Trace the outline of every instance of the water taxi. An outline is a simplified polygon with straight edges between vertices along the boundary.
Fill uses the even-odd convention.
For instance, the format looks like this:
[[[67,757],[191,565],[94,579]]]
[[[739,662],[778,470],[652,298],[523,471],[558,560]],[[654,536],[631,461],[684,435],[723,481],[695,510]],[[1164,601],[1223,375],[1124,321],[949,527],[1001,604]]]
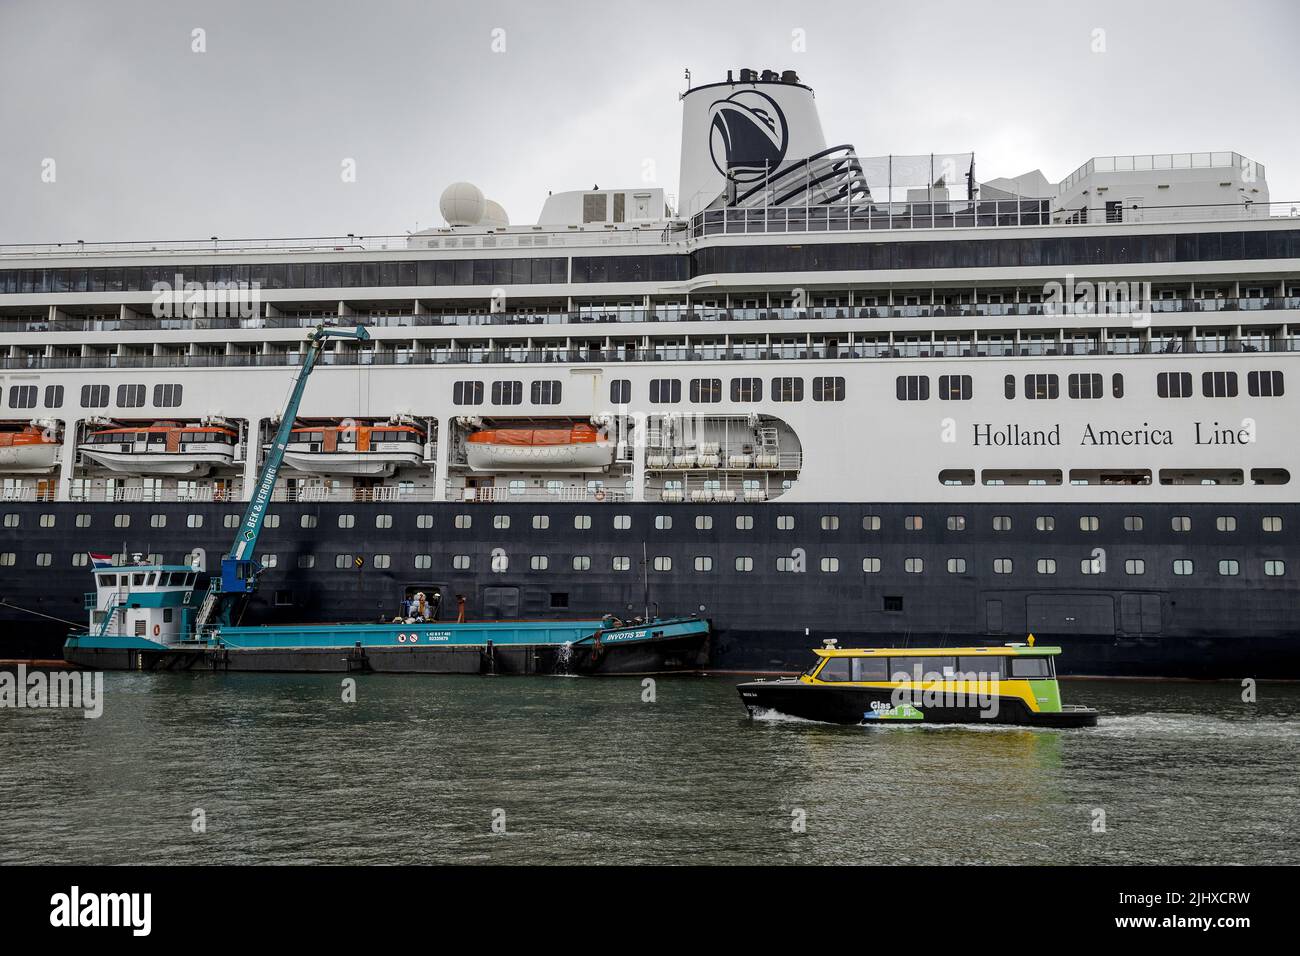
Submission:
[[[1034,646],[1031,634],[1028,642],[996,646],[925,648],[839,648],[833,640],[814,652],[817,660],[797,678],[752,681],[738,685],[739,696],[752,716],[771,711],[804,719],[844,724],[901,723],[990,723],[1062,728],[1095,726],[1099,716],[1094,708],[1062,704],[1054,660],[1063,650],[1056,646]]]

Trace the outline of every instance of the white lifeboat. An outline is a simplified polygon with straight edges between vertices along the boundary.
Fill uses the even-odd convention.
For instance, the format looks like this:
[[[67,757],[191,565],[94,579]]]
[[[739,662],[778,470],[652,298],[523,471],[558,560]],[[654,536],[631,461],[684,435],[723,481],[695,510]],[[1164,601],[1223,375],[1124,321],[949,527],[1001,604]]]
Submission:
[[[214,468],[233,466],[238,433],[233,427],[222,425],[184,425],[173,422],[158,422],[148,426],[115,426],[90,432],[78,446],[83,459],[114,472],[137,475],[170,475],[186,477],[208,476]]]
[[[399,467],[420,466],[424,459],[425,432],[418,426],[399,419],[381,424],[341,424],[295,427],[286,446],[284,463],[295,470],[312,474],[366,477],[391,477]]]

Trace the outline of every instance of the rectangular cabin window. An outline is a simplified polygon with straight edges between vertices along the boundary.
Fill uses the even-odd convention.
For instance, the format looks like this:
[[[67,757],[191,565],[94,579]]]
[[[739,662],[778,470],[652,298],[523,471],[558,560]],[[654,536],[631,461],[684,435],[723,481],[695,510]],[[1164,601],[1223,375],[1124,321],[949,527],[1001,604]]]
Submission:
[[[606,193],[591,193],[583,195],[583,223],[604,223],[607,219],[607,210],[608,206]]]
[[[562,391],[562,383],[557,380],[534,381],[531,385],[531,402],[536,405],[557,404],[561,401]]]
[[[1059,380],[1057,374],[1027,374],[1024,378],[1024,386],[1025,398],[1033,400],[1054,400],[1059,398]]]
[[[625,405],[631,403],[631,384],[630,380],[624,379],[618,379],[610,381],[610,403],[616,405]]]
[[[845,400],[845,378],[837,376],[831,377],[817,377],[813,379],[813,401],[839,402]]]
[[[453,386],[453,403],[457,405],[479,405],[483,403],[484,390],[483,381],[456,381]]]
[[[1283,373],[1279,371],[1250,371],[1248,375],[1248,394],[1253,397],[1281,397],[1284,393],[1284,386]]]
[[[917,401],[928,400],[930,391],[930,385],[928,376],[906,375],[896,377],[896,398],[901,401]]]
[[[1238,384],[1237,373],[1232,371],[1207,371],[1202,374],[1202,391],[1204,397],[1229,398],[1236,397],[1238,393]]]
[[[1099,374],[1085,374],[1075,373],[1069,375],[1067,382],[1069,399],[1101,399],[1103,395],[1103,377]]]
[[[698,403],[717,403],[722,401],[722,388],[721,379],[692,379],[690,383],[690,401]]]
[[[780,377],[771,379],[771,397],[774,402],[798,402],[803,400],[804,388],[804,380],[799,377]]]
[[[968,375],[941,375],[939,379],[939,399],[944,400],[970,400],[972,396],[972,377]]]
[[[659,404],[670,403],[677,403],[681,401],[681,381],[674,379],[653,379],[650,383],[649,397],[651,402]]]
[[[1190,372],[1166,372],[1157,374],[1157,393],[1159,398],[1186,398],[1192,396],[1192,377]]]
[[[732,402],[761,402],[763,394],[762,380],[758,378],[733,378],[730,383],[731,397]]]
[[[137,407],[143,407],[145,399],[145,387],[141,384],[125,384],[117,386],[117,406],[122,408]]]
[[[523,395],[522,382],[518,381],[497,381],[492,383],[492,403],[496,405],[516,405],[521,404]]]

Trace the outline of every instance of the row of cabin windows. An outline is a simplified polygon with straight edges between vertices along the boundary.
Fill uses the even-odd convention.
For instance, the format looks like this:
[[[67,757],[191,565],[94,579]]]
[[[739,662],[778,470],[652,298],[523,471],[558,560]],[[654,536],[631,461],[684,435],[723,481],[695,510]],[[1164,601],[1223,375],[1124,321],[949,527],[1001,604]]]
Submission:
[[[722,402],[724,398],[723,380],[718,378],[689,379],[687,395],[692,403],[709,404]],[[813,378],[811,396],[815,402],[844,402],[846,395],[845,379],[838,375]],[[802,377],[775,377],[770,380],[770,398],[776,402],[799,402],[805,399],[805,383]],[[683,392],[681,379],[653,379],[649,384],[648,400],[655,404],[676,404],[682,401]],[[731,378],[729,391],[732,402],[751,403],[763,401],[764,380],[756,378]],[[460,381],[453,384],[453,403],[459,405],[480,405],[484,403],[485,390],[483,381]],[[519,381],[492,382],[491,403],[495,405],[520,405],[523,399],[523,383]],[[531,382],[531,400],[533,404],[558,404],[561,400],[561,383],[557,381]],[[631,380],[617,379],[610,382],[609,395],[611,404],[624,405],[632,402]]]
[[[1067,376],[1067,393],[1069,398],[1080,400],[1105,398],[1104,376],[1099,373],[1072,373]],[[1023,376],[1023,394],[1027,400],[1054,400],[1060,398],[1059,375],[1055,373],[1031,373]],[[1247,389],[1250,397],[1281,397],[1284,393],[1284,377],[1282,371],[1262,370],[1247,373]],[[1201,387],[1203,397],[1236,397],[1238,393],[1238,373],[1232,371],[1202,372]],[[1157,395],[1162,398],[1193,397],[1193,380],[1190,372],[1167,372],[1157,374]],[[896,378],[896,398],[901,401],[924,401],[930,398],[930,377],[925,375],[901,375]],[[971,375],[940,375],[938,379],[938,396],[940,400],[970,400],[973,396]],[[1117,399],[1124,397],[1124,379],[1122,373],[1112,373],[1110,394]],[[1017,392],[1017,377],[1008,373],[1004,378],[1004,397],[1015,400]]]
[[[154,386],[152,395],[153,407],[167,408],[180,406],[183,398],[183,384],[159,384]],[[116,388],[116,406],[120,408],[134,408],[145,407],[146,386],[139,384],[122,384]],[[103,408],[109,405],[110,385],[83,385],[80,394],[80,403],[82,408]],[[63,386],[46,386],[45,407],[61,407],[63,403]],[[11,407],[35,407],[35,386],[18,386],[31,391],[28,399],[31,404],[15,405],[11,387]]]
[[[562,396],[562,382],[558,380],[541,380],[532,382],[530,386],[530,398],[533,405],[550,405],[560,403]],[[485,390],[483,381],[458,381],[453,384],[453,405],[481,405],[484,401]],[[523,383],[519,381],[501,381],[492,383],[492,403],[496,405],[522,405]]]
[[[817,674],[817,680],[826,682],[911,681],[920,680],[926,682],[963,679],[976,680],[1049,678],[1052,674],[1052,665],[1046,657],[943,656],[901,657],[833,657],[826,660]]]
[[[1238,518],[1232,515],[1220,515],[1215,518],[1216,531],[1228,533],[1238,531]],[[1083,515],[1078,518],[1079,530],[1086,532],[1099,532],[1101,524],[1099,516]],[[1261,527],[1264,532],[1281,533],[1283,523],[1282,516],[1261,516]],[[954,532],[964,532],[969,524],[965,515],[949,515],[946,519],[946,530]],[[1174,515],[1169,521],[1174,532],[1191,532],[1193,519],[1185,515]],[[1041,515],[1035,517],[1035,531],[1046,532],[1056,531],[1056,516]],[[1142,516],[1130,515],[1122,518],[1125,532],[1143,531],[1145,522]],[[819,524],[822,531],[839,531],[841,521],[839,515],[821,515]],[[991,518],[993,531],[1008,532],[1012,530],[1012,516],[996,515]],[[864,515],[861,528],[866,531],[880,531],[883,523],[880,515]],[[924,516],[909,515],[904,517],[904,528],[909,531],[924,530]],[[695,515],[695,530],[709,531],[714,528],[714,515]],[[795,520],[793,515],[776,515],[776,530],[795,530]],[[18,528],[21,522],[21,513],[7,512],[0,521],[4,528]],[[575,530],[591,530],[592,515],[578,513],[573,520]],[[532,515],[531,525],[534,530],[548,530],[551,524],[550,515]],[[461,513],[454,516],[454,526],[459,529],[472,529],[473,514]],[[754,515],[736,515],[735,523],[736,530],[753,530]],[[615,514],[612,522],[614,530],[630,530],[631,515]],[[497,514],[492,517],[494,529],[502,530],[511,528],[511,515]],[[656,515],[654,523],[656,530],[670,530],[673,525],[673,515]],[[40,528],[54,528],[58,517],[53,513],[43,513],[37,517]],[[338,514],[338,527],[346,529],[355,528],[356,516],[350,513]],[[392,529],[393,515],[382,513],[375,516],[375,528]],[[433,527],[433,514],[420,514],[416,516],[416,527],[424,531]],[[187,514],[186,528],[197,529],[204,527],[204,514]],[[299,517],[302,528],[318,527],[318,515],[304,514]],[[150,515],[150,528],[162,528],[167,526],[167,514]],[[241,515],[230,513],[223,516],[224,528],[236,528],[241,520]],[[130,527],[131,514],[114,515],[114,528]],[[272,529],[280,527],[280,515],[271,513],[266,516],[264,527]],[[81,513],[75,517],[76,527],[82,528],[91,526],[91,514]]]
[[[1201,374],[1201,392],[1204,397],[1223,398],[1233,398],[1239,394],[1238,372],[1233,371],[1208,371]],[[1261,370],[1247,372],[1247,392],[1252,397],[1281,397],[1284,393],[1284,377],[1281,371]],[[1184,398],[1193,396],[1193,378],[1191,372],[1165,372],[1157,375],[1157,395],[1162,398]]]
[[[363,569],[366,565],[365,556],[352,553],[335,554],[335,568],[339,570]],[[776,571],[790,573],[804,572],[806,564],[800,559],[787,556],[776,558]],[[1104,559],[1088,556],[1080,560],[1080,573],[1086,575],[1102,574],[1106,571]],[[1217,575],[1237,577],[1242,569],[1239,559],[1222,559],[1217,562]],[[906,574],[925,573],[925,558],[916,556],[905,558],[901,567]],[[1283,576],[1286,572],[1285,560],[1270,559],[1262,562],[1265,576]],[[587,571],[593,567],[591,555],[573,555],[564,569]],[[1057,558],[1038,558],[1034,565],[1037,575],[1057,574]],[[1179,577],[1195,573],[1194,560],[1185,558],[1172,561],[1172,572]],[[1125,575],[1136,576],[1146,574],[1146,560],[1126,559],[1123,564]],[[952,557],[946,560],[946,572],[952,574],[967,574],[968,558]],[[692,565],[695,572],[711,572],[716,558],[710,555],[693,556]],[[818,568],[822,573],[838,573],[841,567],[840,557],[819,557]],[[1013,574],[1015,562],[1010,558],[994,558],[991,566],[995,574]],[[498,552],[490,560],[490,569],[498,574],[509,570],[509,557]],[[880,557],[864,557],[862,561],[862,573],[880,573],[884,564]],[[550,570],[550,555],[531,555],[528,568],[535,571]],[[753,556],[740,555],[734,558],[734,570],[743,573],[754,571]],[[392,556],[387,553],[376,553],[369,562],[376,570],[392,568]],[[451,555],[452,570],[471,570],[472,562],[470,555]],[[672,571],[673,563],[671,556],[655,556],[651,565],[656,572]],[[631,556],[612,556],[611,567],[613,571],[629,571],[632,567]],[[416,554],[413,566],[420,571],[432,568],[433,555]],[[303,553],[296,558],[298,569],[314,569],[317,556]],[[36,567],[50,567],[53,560],[52,552],[37,552],[34,557]],[[266,552],[258,558],[266,569],[278,568],[278,555]],[[2,552],[0,556],[0,567],[16,566],[17,552]],[[72,567],[81,568],[88,564],[84,551],[72,554]],[[160,556],[151,555],[150,561]]]

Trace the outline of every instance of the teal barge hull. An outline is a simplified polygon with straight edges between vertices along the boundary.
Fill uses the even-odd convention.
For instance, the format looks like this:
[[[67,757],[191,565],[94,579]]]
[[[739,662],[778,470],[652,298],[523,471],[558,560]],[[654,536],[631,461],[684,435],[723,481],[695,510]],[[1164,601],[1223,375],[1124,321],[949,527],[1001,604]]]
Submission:
[[[143,637],[74,635],[65,642],[64,658],[73,664],[99,670],[191,670],[299,672],[395,672],[449,674],[624,674],[700,670],[708,659],[709,621],[696,618],[676,618],[626,626],[605,620],[534,622],[487,622],[456,624],[354,624],[219,628],[204,640],[161,643]]]

